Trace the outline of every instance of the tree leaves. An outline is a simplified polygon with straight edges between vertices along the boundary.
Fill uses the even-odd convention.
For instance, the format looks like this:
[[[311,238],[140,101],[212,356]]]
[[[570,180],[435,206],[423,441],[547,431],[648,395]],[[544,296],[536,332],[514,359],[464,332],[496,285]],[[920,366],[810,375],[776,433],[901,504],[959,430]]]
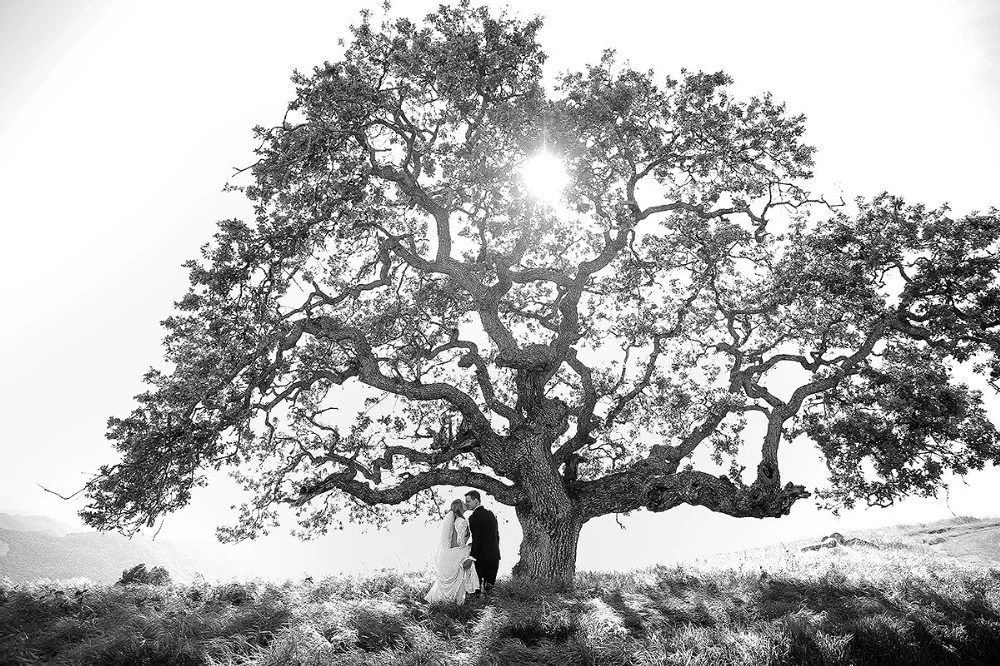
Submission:
[[[833,505],[851,507],[858,498],[871,505],[888,506],[908,494],[933,495],[944,485],[946,472],[963,475],[974,469],[982,469],[986,462],[1000,463],[1000,436],[984,411],[979,393],[952,379],[952,373],[940,353],[913,345],[893,345],[887,349],[878,365],[866,368],[851,380],[824,394],[821,402],[822,408],[811,411],[804,416],[802,431],[817,443],[830,468],[832,486],[818,495]]]

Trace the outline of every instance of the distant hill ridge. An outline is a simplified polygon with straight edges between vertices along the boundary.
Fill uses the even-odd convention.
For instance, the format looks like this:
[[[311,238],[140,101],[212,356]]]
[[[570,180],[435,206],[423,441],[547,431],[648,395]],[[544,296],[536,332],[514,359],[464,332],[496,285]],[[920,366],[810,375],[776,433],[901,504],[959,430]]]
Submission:
[[[57,520],[46,517],[0,513],[0,578],[8,578],[15,582],[27,582],[44,578],[59,579],[84,577],[96,582],[109,583],[117,581],[124,570],[144,562],[148,567],[163,566],[177,582],[190,581],[198,572],[209,578],[224,578],[250,574],[246,567],[208,553],[203,548],[140,536],[129,539],[121,534],[79,530]]]
[[[46,516],[0,513],[0,529],[19,531],[33,531],[50,533],[59,536],[87,531],[83,528],[72,526],[63,522]]]

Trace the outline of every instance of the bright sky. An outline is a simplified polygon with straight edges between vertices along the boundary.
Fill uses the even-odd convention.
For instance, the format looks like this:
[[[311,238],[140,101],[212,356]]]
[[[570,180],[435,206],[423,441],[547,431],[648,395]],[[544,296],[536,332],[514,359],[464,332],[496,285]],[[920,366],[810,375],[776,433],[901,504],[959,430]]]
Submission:
[[[182,266],[214,232],[217,219],[248,215],[246,203],[220,190],[236,168],[252,162],[252,126],[279,122],[293,91],[289,75],[339,57],[338,41],[363,5],[377,9],[381,2],[116,2],[108,0],[0,0],[0,286],[4,311],[0,342],[4,357],[0,399],[0,512],[43,514],[73,522],[79,502],[65,502],[40,490],[38,483],[69,494],[114,453],[103,437],[107,416],[127,414],[146,368],[160,363],[160,322],[185,290],[187,275]],[[669,0],[598,3],[513,0],[508,6],[525,16],[538,12],[548,17],[541,37],[550,74],[597,61],[603,48],[614,48],[635,66],[676,75],[681,68],[728,71],[742,96],[770,90],[794,112],[807,114],[808,140],[818,147],[817,187],[830,194],[869,195],[885,190],[934,206],[948,200],[959,214],[1000,202],[1000,4],[990,0],[809,3]],[[579,560],[580,569],[630,568],[684,557],[863,527],[934,520],[952,515],[943,499],[910,501],[889,510],[856,510],[835,521],[805,500],[780,520],[737,520],[688,506],[663,514],[636,514],[596,521],[583,528]],[[436,527],[419,524],[367,535],[354,528],[303,546],[279,534],[233,549],[243,557],[256,557],[263,575],[421,564],[433,549]],[[160,538],[212,539],[214,525],[228,522],[232,494],[226,478],[195,495],[192,507],[167,519]],[[997,515],[1000,471],[993,469],[953,485],[949,506],[958,514]],[[808,443],[783,449],[783,478],[811,485],[821,483],[823,470]],[[511,512],[497,511],[503,519],[503,575],[515,561],[519,532]],[[438,2],[398,2],[399,12],[420,18]]]

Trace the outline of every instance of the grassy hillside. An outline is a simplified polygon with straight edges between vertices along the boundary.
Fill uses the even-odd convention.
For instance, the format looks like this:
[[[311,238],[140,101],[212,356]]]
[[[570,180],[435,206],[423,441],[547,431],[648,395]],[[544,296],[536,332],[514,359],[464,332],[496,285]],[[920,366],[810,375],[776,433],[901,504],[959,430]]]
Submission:
[[[426,574],[387,572],[367,579],[344,577],[279,585],[257,581],[224,585],[102,586],[82,580],[0,586],[0,663],[29,664],[481,664],[760,664],[1000,664],[1000,569],[996,559],[1000,521],[960,519],[943,523],[845,535],[871,541],[802,552],[796,543],[697,561],[682,566],[623,573],[580,573],[573,590],[504,583],[490,602],[475,601],[462,606],[429,606],[420,599],[432,581]],[[972,534],[993,539],[992,547],[972,555],[992,557],[991,566],[950,556],[935,539],[950,533],[953,544]]]

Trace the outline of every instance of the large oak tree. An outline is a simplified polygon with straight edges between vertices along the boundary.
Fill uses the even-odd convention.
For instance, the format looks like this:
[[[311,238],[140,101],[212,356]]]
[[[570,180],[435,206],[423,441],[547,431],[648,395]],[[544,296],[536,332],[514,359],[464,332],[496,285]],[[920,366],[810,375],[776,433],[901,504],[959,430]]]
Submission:
[[[186,504],[207,469],[230,466],[253,494],[225,539],[252,537],[273,524],[280,506],[294,507],[306,532],[322,532],[339,519],[374,520],[387,509],[424,511],[444,486],[449,497],[473,487],[514,508],[524,534],[516,575],[572,578],[580,529],[593,517],[642,509],[660,512],[687,503],[738,517],[779,517],[810,493],[801,485],[782,483],[778,448],[798,436],[812,438],[832,472],[823,496],[835,504],[887,504],[908,493],[934,494],[946,477],[1000,461],[997,432],[983,411],[980,394],[953,378],[958,361],[992,380],[999,374],[998,211],[959,217],[887,196],[836,207],[806,191],[814,149],[802,143],[804,121],[767,96],[734,100],[726,74],[686,73],[662,80],[617,62],[611,53],[582,72],[563,74],[551,92],[542,85],[541,20],[524,21],[464,5],[442,8],[418,24],[403,19],[377,27],[365,16],[340,60],[293,77],[298,91],[280,125],[255,129],[261,143],[244,192],[255,206],[255,220],[224,220],[201,260],[189,262],[191,287],[166,323],[166,372],[151,371],[133,414],[110,420],[109,435],[123,456],[88,483],[87,523],[131,532]],[[529,193],[522,166],[542,151],[559,158],[569,177],[559,202],[548,204]],[[744,479],[738,462],[749,446],[760,452],[753,478]],[[731,470],[693,466],[703,450]]]

